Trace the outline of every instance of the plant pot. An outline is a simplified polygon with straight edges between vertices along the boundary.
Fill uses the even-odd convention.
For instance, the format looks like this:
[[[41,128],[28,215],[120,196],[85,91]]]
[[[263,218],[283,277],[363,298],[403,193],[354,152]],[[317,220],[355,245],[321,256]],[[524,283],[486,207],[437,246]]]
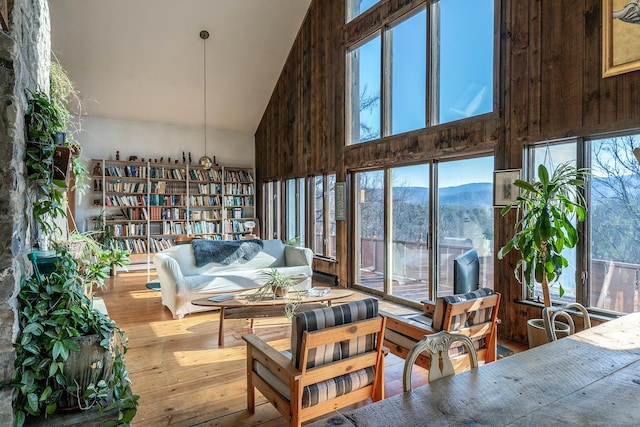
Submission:
[[[288,293],[289,289],[289,286],[273,286],[272,289],[274,293],[275,296],[279,298],[286,297]]]
[[[110,376],[113,368],[114,353],[113,334],[112,337],[112,348],[108,350],[100,346],[102,335],[97,334],[71,338],[80,346],[80,352],[70,352],[68,357],[64,364],[64,375],[68,385],[77,384],[78,390],[77,395],[72,393],[64,392],[61,397],[58,403],[58,410],[63,411],[75,410],[80,409],[80,404],[78,394],[81,397],[84,392],[91,383],[97,384],[97,382]]]
[[[549,342],[549,340],[544,325],[543,319],[531,319],[527,321],[527,331],[529,346],[530,349]],[[555,321],[554,326],[558,339],[565,337],[569,335],[569,325],[563,322]]]

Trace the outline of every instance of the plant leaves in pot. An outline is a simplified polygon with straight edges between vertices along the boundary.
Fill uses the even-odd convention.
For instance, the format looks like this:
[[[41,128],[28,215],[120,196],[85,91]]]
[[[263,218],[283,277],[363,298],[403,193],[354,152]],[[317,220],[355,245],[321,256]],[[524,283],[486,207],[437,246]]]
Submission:
[[[24,279],[18,297],[20,331],[16,345],[16,359],[10,381],[0,383],[0,389],[12,388],[16,391],[14,403],[15,412],[14,426],[22,426],[29,417],[46,417],[55,412],[63,405],[68,405],[73,401],[80,409],[88,409],[95,406],[102,412],[114,411],[114,425],[129,425],[137,411],[139,397],[133,393],[124,361],[126,342],[123,331],[105,314],[92,309],[89,300],[84,294],[76,260],[63,246],[57,246],[58,260],[53,271],[39,278],[35,276]],[[81,348],[80,341],[93,340],[87,347],[92,354],[86,357],[78,357]],[[72,360],[78,375],[71,377],[68,361]],[[77,365],[80,359],[85,359],[89,366],[82,367]],[[86,385],[80,385],[83,376],[88,380]]]
[[[515,224],[513,237],[498,251],[498,258],[502,259],[513,249],[519,251],[520,257],[514,269],[514,274],[518,282],[523,282],[532,290],[537,282],[541,284],[544,306],[552,306],[549,287],[558,283],[560,297],[564,296],[564,289],[558,281],[564,269],[570,264],[562,251],[576,247],[579,238],[575,222],[585,220],[587,213],[585,201],[582,191],[587,170],[576,168],[571,161],[559,164],[550,174],[546,166],[539,165],[537,171],[537,179],[532,182],[517,180],[513,184],[520,189],[520,195],[512,202],[502,209],[501,214],[505,217],[512,209],[516,209],[517,220]]]

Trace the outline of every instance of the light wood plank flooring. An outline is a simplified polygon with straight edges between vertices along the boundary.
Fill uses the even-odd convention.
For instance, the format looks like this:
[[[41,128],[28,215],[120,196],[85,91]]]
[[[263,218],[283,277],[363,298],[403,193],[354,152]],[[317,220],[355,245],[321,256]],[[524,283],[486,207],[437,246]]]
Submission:
[[[220,349],[217,344],[217,336],[219,316],[217,312],[208,312],[189,315],[180,320],[173,320],[168,310],[161,305],[161,292],[147,289],[145,285],[150,277],[145,272],[128,272],[108,280],[106,288],[95,295],[103,297],[109,314],[126,333],[129,340],[126,361],[135,392],[141,396],[139,410],[133,426],[262,426],[266,427],[287,426],[285,420],[260,394],[256,392],[256,411],[252,416],[246,411],[245,348],[242,335],[250,332],[248,320],[226,320],[225,345]],[[289,349],[290,328],[285,317],[255,320],[255,333],[279,350]],[[385,359],[385,392],[387,397],[401,393],[403,360],[390,354]],[[381,309],[398,314],[408,314],[414,310],[381,300]],[[425,374],[415,367],[413,383],[416,387],[425,383]],[[356,291],[351,299],[361,299],[367,295]]]

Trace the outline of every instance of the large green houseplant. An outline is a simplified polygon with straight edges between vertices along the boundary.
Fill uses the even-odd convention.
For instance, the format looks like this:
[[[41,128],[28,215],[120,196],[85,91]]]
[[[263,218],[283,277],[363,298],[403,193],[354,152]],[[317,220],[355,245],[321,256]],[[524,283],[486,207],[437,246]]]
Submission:
[[[585,169],[578,169],[569,162],[559,165],[550,173],[543,164],[538,167],[538,180],[531,182],[516,180],[514,185],[520,189],[520,195],[511,203],[502,209],[501,214],[505,215],[513,209],[517,209],[517,220],[513,237],[497,252],[500,260],[513,249],[519,251],[521,256],[514,269],[516,280],[524,282],[531,291],[537,282],[541,285],[545,307],[551,307],[550,286],[557,282],[568,262],[562,251],[575,247],[578,241],[578,232],[574,221],[584,221],[587,213],[584,198],[581,191],[584,186]],[[547,342],[542,319],[531,319],[526,322],[530,348]],[[568,325],[556,323],[559,336],[567,335]],[[558,282],[560,298],[564,295],[564,288]]]
[[[133,393],[124,361],[126,342],[123,333],[107,315],[92,309],[91,302],[82,290],[88,279],[82,275],[87,274],[64,246],[57,246],[58,259],[54,271],[41,277],[33,276],[23,281],[18,298],[20,332],[16,346],[15,370],[9,382],[0,383],[0,388],[13,388],[15,392],[15,426],[22,426],[28,417],[38,417],[52,414],[61,406],[70,406],[70,401],[81,410],[97,406],[100,412],[116,410],[117,415],[107,424],[116,425],[129,425],[136,413],[139,397]],[[88,357],[84,357],[81,348],[88,350]],[[85,367],[80,366],[83,359],[87,362]]]
[[[550,173],[544,165],[538,166],[538,180],[531,182],[516,180],[514,185],[520,189],[520,196],[501,210],[503,216],[513,209],[517,209],[517,220],[513,237],[497,252],[500,260],[513,249],[520,251],[521,259],[517,262],[514,273],[518,281],[523,281],[529,288],[533,288],[536,282],[541,284],[545,307],[551,306],[549,286],[558,280],[568,262],[562,251],[575,247],[578,241],[578,234],[574,220],[584,221],[587,214],[584,197],[581,191],[584,186],[584,176],[587,170],[575,168],[570,161],[559,165]],[[564,290],[559,283],[559,295],[563,296]]]

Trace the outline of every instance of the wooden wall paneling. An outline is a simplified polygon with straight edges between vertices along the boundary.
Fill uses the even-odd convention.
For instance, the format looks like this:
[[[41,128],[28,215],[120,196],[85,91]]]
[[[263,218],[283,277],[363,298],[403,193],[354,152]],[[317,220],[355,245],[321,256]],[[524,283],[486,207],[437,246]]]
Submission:
[[[601,14],[602,0],[586,0],[584,27],[583,29],[585,42],[584,55],[582,60],[583,74],[583,92],[582,103],[583,125],[591,125],[600,123],[600,102],[602,65],[601,67],[602,55],[601,47],[602,45],[602,18]]]

